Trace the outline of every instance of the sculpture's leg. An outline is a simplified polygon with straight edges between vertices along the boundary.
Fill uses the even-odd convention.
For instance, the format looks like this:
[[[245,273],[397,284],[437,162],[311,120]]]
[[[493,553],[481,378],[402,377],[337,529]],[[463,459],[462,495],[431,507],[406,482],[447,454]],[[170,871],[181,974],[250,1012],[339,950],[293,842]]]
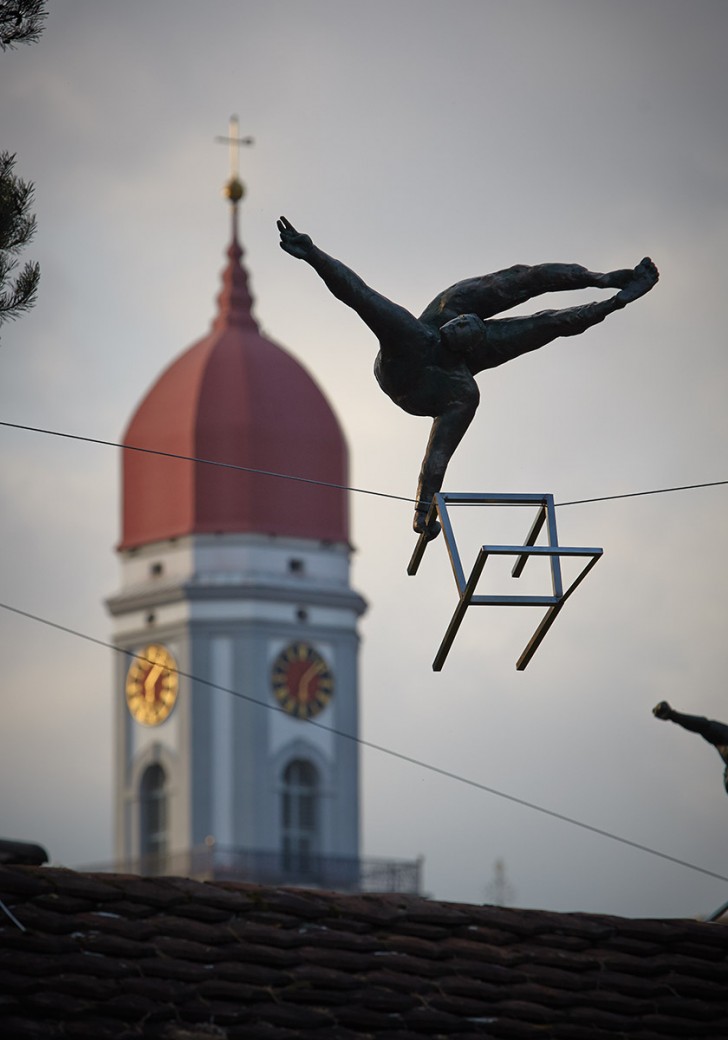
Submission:
[[[728,746],[728,725],[700,716],[677,712],[664,702],[653,709],[658,718],[669,720],[679,725],[688,731],[699,734],[707,741],[716,746]]]
[[[525,353],[533,351],[561,337],[577,335],[603,320],[610,314],[624,306],[614,298],[571,308],[541,311],[529,316],[489,320],[484,322],[485,332],[482,342],[473,348],[467,362],[469,370],[474,374],[488,368],[496,367]]]
[[[473,419],[479,402],[479,395],[474,385],[475,392],[465,400],[452,405],[441,415],[434,419],[420,473],[417,492],[417,500],[413,525],[415,531],[420,534],[427,529],[429,539],[436,537],[440,530],[440,525],[436,521],[426,529],[426,519],[434,494],[441,489],[448,463]]]
[[[486,275],[462,281],[450,287],[428,306],[420,317],[423,322],[439,327],[460,314],[472,313],[484,320],[544,293],[592,288],[624,288],[634,277],[633,269],[623,269],[605,273],[593,272],[578,264],[547,263],[538,265],[518,265]]]

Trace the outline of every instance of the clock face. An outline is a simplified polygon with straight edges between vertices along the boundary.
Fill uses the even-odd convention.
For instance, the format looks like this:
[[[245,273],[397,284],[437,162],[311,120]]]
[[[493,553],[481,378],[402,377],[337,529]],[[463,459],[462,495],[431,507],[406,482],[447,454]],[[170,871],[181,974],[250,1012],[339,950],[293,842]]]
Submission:
[[[126,699],[130,713],[137,722],[147,726],[159,725],[168,718],[174,707],[178,695],[179,679],[176,660],[164,646],[157,644],[150,644],[133,661],[128,672],[126,682]]]
[[[286,712],[301,719],[308,719],[314,717],[326,707],[332,697],[334,689],[334,682],[332,674],[323,657],[308,644],[300,641],[291,644],[278,655],[272,667],[272,684],[275,697]]]

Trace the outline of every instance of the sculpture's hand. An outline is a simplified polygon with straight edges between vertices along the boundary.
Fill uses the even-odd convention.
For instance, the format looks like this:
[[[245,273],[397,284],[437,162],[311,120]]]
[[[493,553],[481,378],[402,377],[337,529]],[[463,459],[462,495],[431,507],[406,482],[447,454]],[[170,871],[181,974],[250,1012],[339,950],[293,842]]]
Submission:
[[[299,233],[285,217],[281,216],[277,221],[277,225],[280,235],[280,244],[282,249],[294,257],[302,259],[307,259],[311,252],[313,245],[311,238],[306,234]]]
[[[672,710],[668,702],[664,701],[660,701],[653,709],[653,714],[658,718],[664,720],[670,719],[672,714]]]

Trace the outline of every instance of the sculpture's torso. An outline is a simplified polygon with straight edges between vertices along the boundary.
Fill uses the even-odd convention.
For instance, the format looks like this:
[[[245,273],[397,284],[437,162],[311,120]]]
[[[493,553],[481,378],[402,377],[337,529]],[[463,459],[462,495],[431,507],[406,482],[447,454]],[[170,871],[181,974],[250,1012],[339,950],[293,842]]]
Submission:
[[[380,350],[374,362],[374,373],[381,389],[401,408],[410,414],[434,417],[441,414],[451,401],[479,393],[473,377],[463,360],[447,349],[442,342],[438,331],[420,322],[421,334],[408,336],[391,345],[384,339],[380,339]]]

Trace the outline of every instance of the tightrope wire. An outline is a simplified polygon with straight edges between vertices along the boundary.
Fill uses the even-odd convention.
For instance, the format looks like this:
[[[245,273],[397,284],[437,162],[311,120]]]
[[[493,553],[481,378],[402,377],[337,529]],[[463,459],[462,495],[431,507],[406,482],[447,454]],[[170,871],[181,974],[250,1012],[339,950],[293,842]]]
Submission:
[[[253,474],[294,481],[331,488],[414,503],[414,499],[393,494],[343,485],[295,475],[259,469],[231,463],[196,457],[133,445],[123,444],[107,440],[2,421],[0,421],[1,426],[99,445],[118,448],[128,451],[154,455]]]
[[[0,426],[88,443],[117,448],[124,450],[160,456],[190,462],[275,478],[296,481],[309,484],[416,504],[417,500],[410,497],[318,480],[295,475],[265,470],[214,460],[180,454],[107,440],[4,421],[0,421]],[[728,484],[728,479],[595,497],[554,503],[556,507],[560,507],[601,502],[719,486]]]

